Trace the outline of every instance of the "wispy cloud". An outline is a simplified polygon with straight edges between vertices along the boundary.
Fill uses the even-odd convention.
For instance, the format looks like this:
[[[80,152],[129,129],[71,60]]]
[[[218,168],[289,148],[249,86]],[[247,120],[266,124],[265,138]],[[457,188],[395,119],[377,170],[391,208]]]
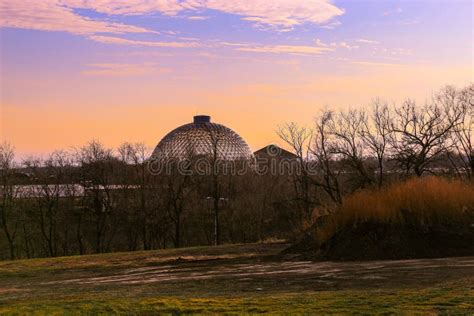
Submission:
[[[337,42],[325,43],[320,39],[319,38],[315,40],[315,42],[316,46],[325,48],[329,47],[333,48],[331,49],[333,50],[337,48],[341,48],[349,50],[354,50],[359,48],[359,46],[350,44],[344,41]]]
[[[248,47],[253,45],[249,43],[245,43],[231,42],[222,41],[217,43],[220,45],[226,46],[243,47]]]
[[[189,20],[206,20],[210,18],[209,16],[190,16],[186,18]]]
[[[88,37],[90,39],[97,42],[108,44],[128,45],[135,46],[157,47],[180,48],[198,47],[200,45],[194,41],[190,42],[173,42],[151,41],[147,41],[131,40],[117,37],[97,35],[93,35]]]
[[[339,42],[331,43],[331,46],[345,48],[343,49],[351,50],[355,50],[359,48],[361,46],[356,45],[352,45],[346,42],[342,41],[343,42]]]
[[[209,9],[240,16],[245,20],[254,22],[258,25],[264,25],[284,30],[300,24],[308,23],[330,25],[333,18],[344,14],[344,10],[333,4],[331,0],[251,0],[163,0],[159,1],[139,0],[130,0],[126,2],[117,0],[103,0],[99,1],[77,0],[2,0],[0,4],[0,13],[2,17],[0,26],[5,27],[68,32],[76,34],[91,34],[104,32],[111,33],[138,33],[151,31],[140,27],[121,23],[111,22],[81,15],[76,9],[88,9],[117,18],[124,15],[142,15],[154,13],[158,13],[169,16],[174,16],[183,11],[201,11]],[[203,15],[192,15],[187,18],[193,20],[201,20],[209,18]]]
[[[334,50],[332,48],[324,47],[310,46],[288,45],[267,45],[265,46],[238,47],[237,50],[250,52],[267,53],[274,53],[278,54],[283,53],[301,55],[319,55],[329,51]]]
[[[329,22],[336,17],[344,14],[344,10],[336,6],[329,0],[280,0],[276,1],[260,0],[235,0],[231,1],[225,0],[209,0],[204,2],[207,8],[233,14],[242,16],[247,20],[263,24],[281,27],[288,27],[306,23],[324,24]]]
[[[385,67],[396,67],[405,66],[401,64],[387,63],[376,62],[368,61],[353,61],[350,63],[357,65],[363,66],[378,67],[382,66]]]
[[[73,9],[75,7],[68,5],[68,1],[64,1],[44,0],[40,1],[34,0],[2,0],[0,3],[0,27],[4,27],[28,29],[47,31],[61,31],[76,34],[115,33],[123,34],[124,33],[143,33],[151,31],[144,28],[126,24],[99,20],[96,20],[76,14]]]
[[[154,1],[144,0],[128,0],[126,1],[120,0],[63,0],[61,2],[71,7],[89,9],[109,15],[141,15],[155,12],[159,12],[165,15],[173,16],[184,10],[192,10],[197,8],[201,5],[193,0],[187,0],[183,1],[179,0],[158,0]]]
[[[357,39],[356,41],[363,44],[379,44],[379,42],[377,41],[368,39],[360,38],[361,39]]]
[[[331,30],[334,29],[342,24],[340,21],[335,20],[331,22],[323,25],[321,25],[321,28],[327,29]]]
[[[373,52],[377,54],[382,54],[386,56],[407,56],[412,55],[412,51],[410,49],[400,48],[391,48],[377,47],[373,47]]]
[[[153,74],[160,74],[169,73],[171,70],[168,68],[161,68],[155,63],[133,64],[109,63],[96,63],[92,64],[88,64],[89,69],[82,71],[81,74],[89,76],[107,76],[116,77],[139,76]]]

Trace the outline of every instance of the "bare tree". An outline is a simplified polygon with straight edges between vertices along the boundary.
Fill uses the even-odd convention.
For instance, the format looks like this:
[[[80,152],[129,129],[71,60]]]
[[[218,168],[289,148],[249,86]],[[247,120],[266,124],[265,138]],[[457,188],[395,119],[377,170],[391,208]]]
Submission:
[[[18,225],[18,221],[16,221],[14,217],[15,207],[14,201],[18,194],[18,188],[14,183],[14,171],[15,167],[14,156],[14,147],[10,144],[5,142],[0,144],[0,179],[1,183],[0,192],[1,201],[0,208],[0,214],[1,224],[7,240],[10,252],[10,258],[15,260],[16,252],[16,237]]]
[[[435,100],[422,107],[417,107],[414,101],[410,100],[405,101],[401,108],[395,110],[396,116],[392,128],[395,136],[392,141],[392,147],[394,151],[393,158],[404,168],[407,175],[413,170],[416,175],[420,176],[426,172],[434,173],[429,167],[444,154],[446,149],[445,144],[454,128],[458,125],[461,116],[458,112],[450,120],[447,108]]]
[[[315,129],[314,140],[312,144],[311,151],[317,162],[317,165],[320,171],[320,177],[312,182],[316,185],[322,188],[329,196],[334,203],[342,203],[342,196],[339,181],[339,175],[341,170],[336,168],[335,163],[336,163],[334,155],[331,149],[332,145],[330,126],[332,125],[333,115],[333,111],[323,111],[315,120]]]
[[[379,99],[373,101],[370,115],[364,115],[362,121],[362,125],[359,133],[367,147],[369,152],[371,152],[375,157],[377,161],[378,175],[378,185],[382,186],[384,179],[385,165],[387,148],[391,140],[392,134],[392,130],[391,126],[392,122],[391,112],[387,103]]]
[[[328,125],[330,134],[334,136],[330,149],[332,153],[337,155],[341,158],[341,162],[348,164],[350,168],[360,176],[360,183],[362,187],[372,183],[373,180],[366,166],[364,154],[364,143],[360,136],[364,127],[365,118],[366,114],[362,111],[351,110],[347,111],[341,111],[330,120]]]
[[[301,202],[301,207],[306,218],[309,219],[311,216],[314,203],[311,194],[312,180],[308,172],[307,164],[310,158],[313,135],[313,131],[306,127],[302,127],[293,122],[279,127],[277,134],[283,141],[289,145],[296,156],[298,161],[298,169],[295,173],[294,182],[297,201]]]
[[[328,194],[331,200],[339,204],[342,200],[338,179],[340,170],[336,171],[336,155],[334,149],[334,137],[333,132],[333,111],[323,111],[315,120],[315,129],[313,130],[299,126],[295,123],[289,123],[280,128],[277,133],[281,139],[285,141],[292,149],[298,158],[300,169],[301,170],[300,177],[295,180],[297,185],[295,188],[299,200],[303,201],[305,215],[309,218],[312,212],[312,208],[317,204],[312,194],[312,187],[314,186],[321,189]],[[309,173],[310,168],[314,172],[316,168],[318,174]]]
[[[190,198],[193,190],[194,182],[191,176],[191,172],[192,162],[195,157],[195,153],[192,148],[192,145],[187,151],[185,157],[181,157],[183,160],[172,157],[164,158],[161,163],[166,165],[166,171],[155,179],[160,189],[165,212],[167,213],[169,221],[171,221],[173,228],[172,238],[175,248],[178,248],[182,246],[182,229],[184,217],[187,210],[192,202]]]
[[[34,223],[38,225],[41,232],[41,236],[43,240],[44,250],[47,255],[52,257],[56,256],[56,234],[57,212],[59,199],[58,194],[58,187],[50,185],[50,174],[51,170],[47,170],[46,163],[39,159],[35,158],[29,158],[23,162],[25,168],[33,175],[33,185],[29,187],[29,196],[35,201],[36,205],[33,211]]]
[[[473,143],[474,121],[474,84],[459,90],[449,86],[444,88],[438,96],[438,100],[445,108],[448,114],[447,118],[454,127],[448,142],[446,144],[446,151],[449,159],[457,174],[462,177],[464,175],[468,178],[472,178],[474,171],[474,152]]]
[[[95,236],[95,251],[98,253],[106,251],[112,239],[116,229],[110,222],[109,218],[113,209],[113,200],[112,191],[114,188],[113,177],[114,167],[116,164],[116,160],[111,149],[106,148],[98,142],[93,141],[80,149],[77,154],[77,157],[81,172],[81,185],[84,189],[85,199],[85,209],[91,212],[94,220]]]
[[[189,190],[190,180],[190,176],[186,174],[178,174],[177,170],[171,174],[166,177],[167,188],[166,192],[167,202],[167,207],[169,218],[173,222],[174,226],[174,232],[173,239],[174,245],[177,249],[182,246],[181,236],[182,234],[181,230],[182,226],[183,216],[186,209],[186,205],[188,201]]]
[[[152,174],[148,169],[147,160],[149,157],[149,149],[142,143],[123,143],[118,150],[121,159],[126,165],[126,169],[123,173],[127,178],[122,181],[123,189],[133,193],[130,198],[135,203],[135,207],[131,209],[131,216],[136,219],[138,225],[133,225],[140,233],[143,249],[148,250],[152,248],[152,242],[151,229],[153,218],[153,211],[152,204],[153,200],[151,194]]]

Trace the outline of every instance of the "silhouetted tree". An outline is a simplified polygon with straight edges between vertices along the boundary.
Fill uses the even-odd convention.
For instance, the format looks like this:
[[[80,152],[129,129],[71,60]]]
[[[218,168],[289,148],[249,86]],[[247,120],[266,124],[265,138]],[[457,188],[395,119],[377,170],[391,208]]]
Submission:
[[[18,196],[18,187],[14,185],[14,171],[15,167],[14,158],[14,147],[10,144],[5,142],[0,144],[0,172],[1,190],[0,192],[1,196],[0,213],[1,225],[8,243],[11,260],[15,259],[16,253],[15,251],[16,247],[16,239],[18,227],[18,221],[14,218],[15,208],[15,200]]]
[[[470,179],[474,173],[474,150],[473,143],[474,121],[474,83],[464,89],[458,90],[449,86],[443,89],[437,97],[439,101],[447,110],[447,119],[453,127],[450,139],[445,143],[447,155],[452,165],[459,176],[465,176]]]
[[[370,115],[364,115],[362,121],[362,125],[359,132],[366,146],[369,153],[369,157],[373,156],[377,159],[378,179],[378,185],[382,186],[384,181],[384,177],[386,157],[387,150],[392,137],[392,130],[391,126],[392,122],[392,117],[390,109],[387,103],[377,98],[372,104]]]
[[[297,158],[298,164],[297,170],[293,170],[293,175],[296,195],[296,199],[299,203],[306,219],[310,219],[315,202],[313,201],[312,192],[312,180],[308,170],[308,164],[310,161],[311,148],[313,137],[313,131],[306,127],[299,126],[293,122],[279,127],[276,134],[290,147]]]
[[[341,162],[349,166],[350,169],[360,176],[359,186],[363,187],[374,182],[366,166],[366,160],[364,156],[364,146],[365,144],[361,136],[364,126],[365,119],[366,114],[362,111],[351,110],[347,111],[342,111],[332,116],[331,120],[328,121],[328,125],[329,133],[334,137],[330,147],[331,152],[341,158]]]
[[[459,123],[461,117],[461,113],[455,113],[453,117],[449,120],[449,108],[434,99],[433,101],[422,107],[417,107],[413,100],[407,100],[400,108],[395,110],[396,114],[392,125],[392,129],[395,133],[392,142],[392,147],[394,151],[394,158],[405,171],[408,175],[412,169],[416,175],[420,176],[427,171],[433,173],[429,168],[438,158],[444,154],[446,149],[445,144],[451,133]]]
[[[93,141],[80,149],[77,154],[78,163],[80,167],[81,176],[80,183],[84,189],[85,197],[85,205],[84,209],[92,214],[94,224],[95,236],[95,251],[98,253],[106,251],[112,239],[116,229],[110,222],[110,217],[113,210],[113,199],[112,190],[114,189],[113,176],[114,169],[117,161],[111,149],[106,148],[98,142]]]

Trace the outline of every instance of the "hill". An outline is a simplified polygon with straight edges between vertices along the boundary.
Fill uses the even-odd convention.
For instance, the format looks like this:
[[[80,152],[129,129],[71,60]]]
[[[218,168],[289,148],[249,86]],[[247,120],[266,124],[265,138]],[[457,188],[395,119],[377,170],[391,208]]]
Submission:
[[[279,314],[312,313],[384,312],[391,313],[429,313],[448,312],[465,314],[474,311],[474,257],[393,261],[351,262],[320,262],[304,261],[280,253],[289,245],[282,243],[266,244],[247,244],[140,252],[109,254],[0,262],[0,314],[62,314],[73,313],[140,314],[161,313],[168,314],[191,313],[259,313],[263,312]]]

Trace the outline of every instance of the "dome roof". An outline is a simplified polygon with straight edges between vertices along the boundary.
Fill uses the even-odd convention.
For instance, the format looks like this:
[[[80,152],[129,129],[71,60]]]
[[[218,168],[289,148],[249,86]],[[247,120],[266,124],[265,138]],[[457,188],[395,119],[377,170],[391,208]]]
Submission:
[[[203,115],[199,115],[194,117],[193,123],[186,124],[175,129],[166,135],[159,143],[153,152],[152,157],[156,158],[173,159],[185,159],[198,156],[212,156],[216,151],[218,159],[229,160],[252,159],[253,155],[247,143],[235,132],[229,128],[220,124],[210,122],[210,116]]]

